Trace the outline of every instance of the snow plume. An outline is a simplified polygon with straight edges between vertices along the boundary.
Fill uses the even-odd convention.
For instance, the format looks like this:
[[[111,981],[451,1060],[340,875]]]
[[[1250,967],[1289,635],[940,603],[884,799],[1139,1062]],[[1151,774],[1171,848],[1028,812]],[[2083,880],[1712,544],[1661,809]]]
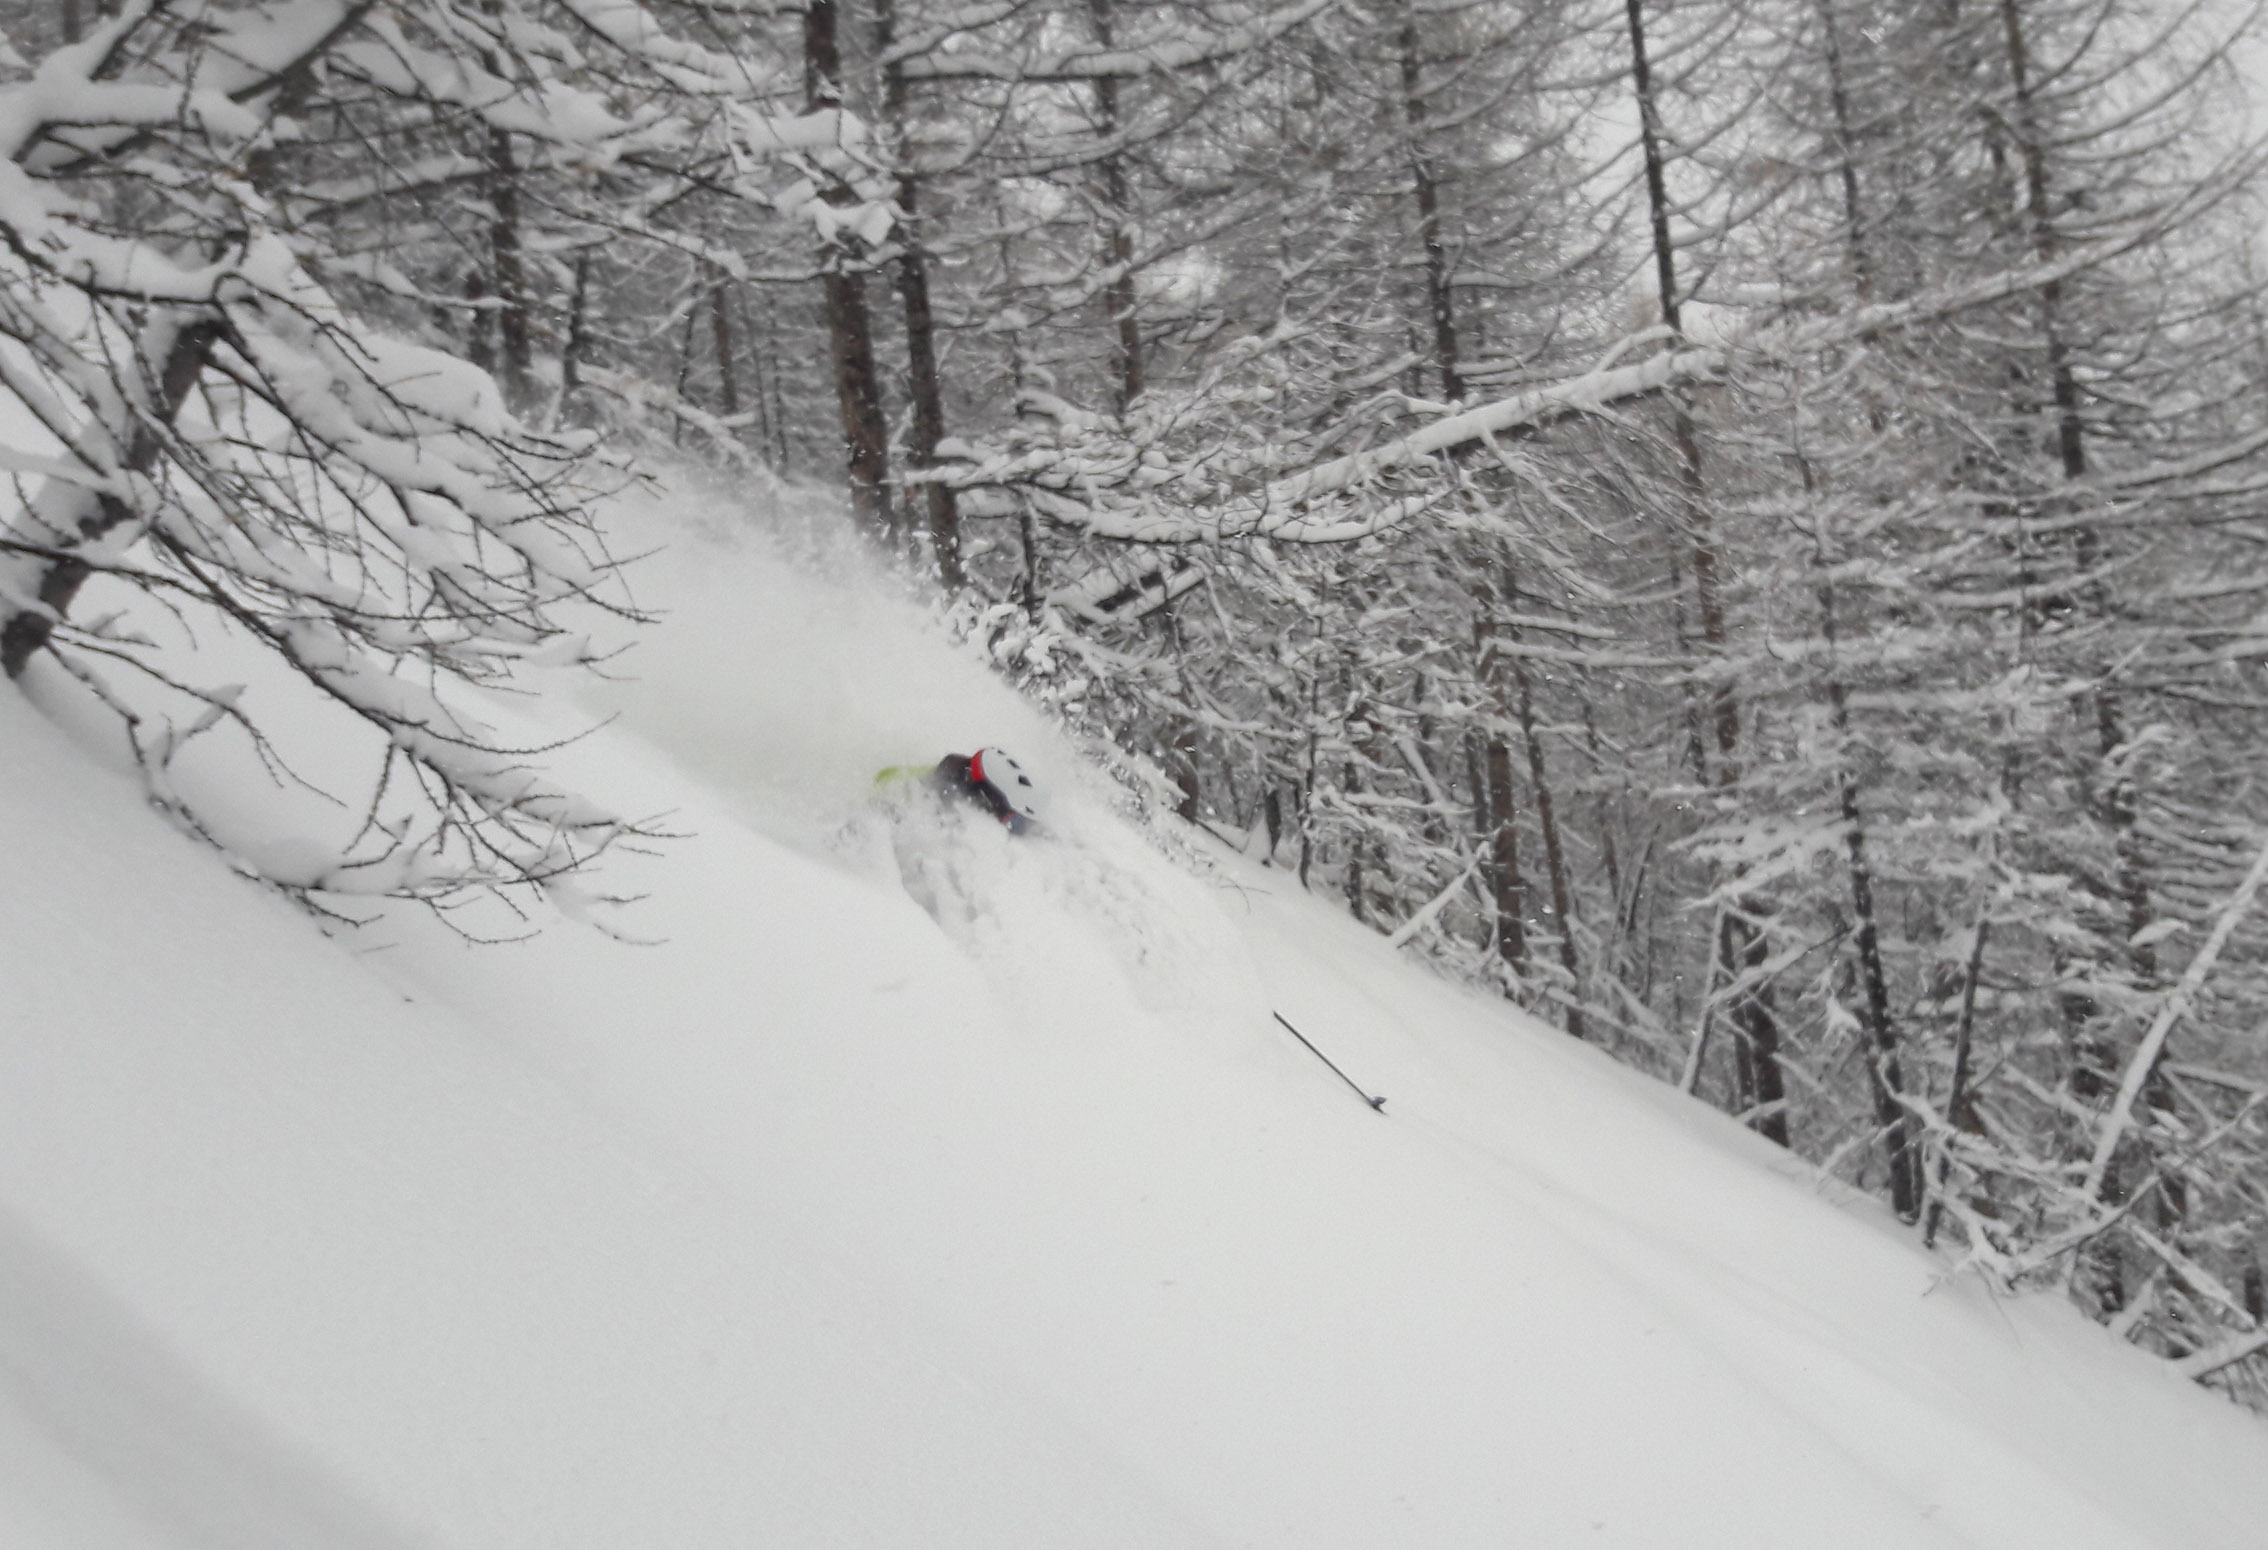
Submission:
[[[1049,786],[1074,787],[1080,778],[1047,717],[997,679],[978,656],[940,649],[944,628],[933,609],[905,590],[823,494],[779,485],[753,500],[687,468],[669,475],[669,492],[629,492],[611,507],[609,529],[622,552],[644,555],[628,572],[632,596],[657,620],[584,696],[593,709],[669,750],[704,782],[741,798],[749,813],[786,840],[813,846],[865,798],[876,771],[998,744],[1015,750]]]

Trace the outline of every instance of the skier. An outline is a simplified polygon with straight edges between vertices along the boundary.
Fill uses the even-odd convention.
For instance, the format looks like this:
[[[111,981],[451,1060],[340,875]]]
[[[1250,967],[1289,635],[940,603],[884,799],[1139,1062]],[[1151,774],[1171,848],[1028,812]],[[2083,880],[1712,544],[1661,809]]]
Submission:
[[[934,767],[904,766],[883,770],[875,779],[879,788],[917,781],[949,799],[969,801],[994,817],[1013,835],[1025,835],[1039,823],[1039,787],[1017,761],[1001,749],[987,747],[969,756],[949,754]]]

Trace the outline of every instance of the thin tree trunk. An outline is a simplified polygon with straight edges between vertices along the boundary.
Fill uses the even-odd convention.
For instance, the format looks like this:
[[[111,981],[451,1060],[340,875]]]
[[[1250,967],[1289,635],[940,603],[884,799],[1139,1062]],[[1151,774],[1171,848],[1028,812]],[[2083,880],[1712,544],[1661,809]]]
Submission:
[[[1425,138],[1428,112],[1422,90],[1421,61],[1415,11],[1406,7],[1397,37],[1404,118],[1408,133],[1412,190],[1418,214],[1418,233],[1425,258],[1426,299],[1432,334],[1433,353],[1444,400],[1454,402],[1463,398],[1465,390],[1461,372],[1449,257],[1442,230],[1438,182],[1427,153]]]
[[[916,470],[931,470],[937,466],[936,449],[945,436],[942,388],[935,346],[935,323],[929,288],[926,256],[921,249],[915,209],[919,184],[908,176],[900,181],[899,200],[906,224],[898,274],[908,345],[908,387],[913,409],[909,461]],[[949,484],[933,481],[924,482],[928,537],[941,584],[948,592],[959,591],[967,581],[961,557],[960,517],[957,494]]]
[[[1638,918],[1642,906],[1638,886],[1644,877],[1643,852],[1638,870],[1627,881],[1622,858],[1621,821],[1628,808],[1629,770],[1622,768],[1623,798],[1618,802],[1605,787],[1606,764],[1590,693],[1578,695],[1582,706],[1586,750],[1593,779],[1598,781],[1590,807],[1607,888],[1607,935],[1599,948],[1600,962],[1594,973],[1602,973],[1617,987],[1629,985],[1632,967],[1631,944],[1636,938]]]
[[[784,366],[781,357],[776,311],[767,305],[761,312],[764,324],[765,381],[768,385],[770,400],[769,414],[774,448],[774,469],[784,478],[790,473],[789,419],[785,403]]]
[[[2146,875],[2139,824],[2139,792],[2131,772],[2118,763],[2124,744],[2122,697],[2106,674],[2093,690],[2094,726],[2102,785],[2099,808],[2113,838],[2119,896],[2124,908],[2128,966],[2139,989],[2153,989],[2159,978],[2156,954],[2146,935],[2156,915]],[[2053,261],[2059,250],[2041,128],[2032,95],[2029,54],[2018,0],[2000,0],[1999,11],[2015,108],[2015,138],[2023,172],[2025,212],[2035,252],[2043,263]],[[2063,324],[2064,296],[2061,280],[2048,280],[2039,289],[2040,323],[2054,406],[2059,464],[2066,482],[2083,480],[2089,471],[2081,393]],[[2105,556],[2094,528],[2082,524],[2073,530],[2073,558],[2081,577],[2081,593],[2097,618],[2108,618],[2113,608],[2100,572]],[[2161,1227],[2177,1232],[2188,1202],[2179,1180],[2168,1176],[2159,1198]],[[2169,1108],[2172,1102],[2153,1060],[2142,1078],[2146,1100],[2153,1109]],[[2109,1051],[2091,1030],[2082,1033],[2082,1059],[2111,1064]],[[2117,1175],[2105,1157],[2095,1159],[2095,1187],[2108,1180],[2114,1190]]]
[[[1345,890],[1351,913],[1360,922],[1371,924],[1366,897],[1364,864],[1366,836],[1358,826],[1348,847],[1348,866],[1345,881]],[[1350,754],[1342,769],[1341,790],[1350,798],[1362,791],[1361,767],[1364,736],[1354,735],[1349,738]],[[1347,718],[1350,729],[1365,724],[1361,712],[1357,710]],[[1352,676],[1351,667],[1343,668],[1345,684],[1351,698]]]
[[[1493,847],[1493,831],[1489,793],[1485,776],[1481,736],[1477,728],[1468,727],[1464,740],[1465,775],[1471,798],[1472,834],[1477,845],[1484,848]]]
[[[2105,816],[2114,833],[2129,942],[2137,942],[2155,916],[2139,850],[2137,792],[2131,776],[2109,765],[2125,741],[2121,700],[2118,690],[2106,680],[2093,695],[2098,753],[2109,777],[2102,798]],[[2001,0],[2000,12],[2016,109],[2018,148],[2024,171],[2026,211],[2036,254],[2043,263],[2052,262],[2058,251],[2045,158],[2031,96],[2029,59],[2018,0]],[[2067,481],[2082,481],[2089,471],[2079,384],[2062,326],[2063,292],[2061,280],[2048,280],[2039,290],[2042,336],[2051,382],[2061,472]],[[2074,556],[2088,600],[2098,617],[2109,613],[2110,600],[2098,573],[2104,558],[2098,536],[2084,524],[2074,529]],[[2130,948],[2129,961],[2138,981],[2148,987],[2158,978],[2154,950],[2144,941]]]
[[[1757,983],[1753,975],[1769,958],[1769,944],[1752,921],[1764,913],[1760,901],[1743,900],[1725,913],[1717,944],[1724,981],[1733,988],[1729,1018],[1736,1030],[1736,1068],[1740,1106],[1755,1115],[1755,1129],[1782,1145],[1788,1144],[1784,1081],[1779,1065],[1780,1032],[1768,985]],[[1720,563],[1709,514],[1699,436],[1683,392],[1670,395],[1673,441],[1678,455],[1700,632],[1711,670],[1708,723],[1714,733],[1717,755],[1714,783],[1728,789],[1739,782],[1740,712],[1726,663],[1728,634],[1718,581]],[[1660,317],[1674,339],[1682,340],[1682,318],[1657,91],[1644,29],[1643,0],[1625,0]]]
[[[719,374],[719,405],[722,416],[728,420],[737,418],[741,411],[735,362],[734,334],[730,322],[727,281],[720,275],[709,294],[713,347]]]
[[[1179,795],[1175,809],[1177,816],[1188,822],[1196,823],[1200,812],[1199,738],[1195,723],[1185,717],[1176,717],[1174,723],[1172,746],[1173,775]]]
[[[756,331],[750,321],[745,287],[736,286],[731,290],[736,336],[741,340],[749,362],[750,411],[756,448],[760,456],[777,461],[776,445],[778,438],[767,373],[768,349],[759,343]]]
[[[558,413],[561,419],[566,418],[571,403],[582,388],[582,361],[588,346],[588,303],[591,250],[586,246],[577,250],[574,268],[566,338],[561,357],[561,387]]]
[[[1575,943],[1566,866],[1542,744],[1536,732],[1531,679],[1522,658],[1511,657],[1518,693],[1518,714],[1527,756],[1535,810],[1544,843],[1548,878],[1558,937],[1558,957],[1568,979],[1567,1031],[1579,1039],[1588,1037],[1582,1002],[1583,989],[1578,950]]]
[[[875,367],[863,276],[836,267],[822,277],[824,314],[829,336],[846,467],[854,512],[872,537],[893,548],[899,528],[888,488],[887,432]]]
[[[1784,1147],[1790,1144],[1784,1075],[1779,1061],[1780,1027],[1763,988],[1753,981],[1769,960],[1769,940],[1752,922],[1729,911],[1725,915],[1718,942],[1719,957],[1738,988],[1732,992],[1729,1016],[1739,1034],[1735,1046],[1740,1107],[1758,1133]]]
[[[1112,149],[1100,162],[1106,222],[1103,259],[1110,276],[1103,297],[1114,331],[1111,362],[1117,411],[1123,416],[1144,390],[1144,364],[1130,224],[1130,190],[1122,153]],[[1106,144],[1115,141],[1121,129],[1120,83],[1114,76],[1100,75],[1094,83],[1098,128]],[[1113,0],[1088,0],[1098,45],[1106,51],[1114,46]]]
[[[826,242],[821,255],[823,312],[829,340],[847,475],[854,512],[871,538],[894,549],[900,534],[888,486],[888,433],[873,348],[858,238],[844,231]],[[838,0],[806,0],[804,49],[807,107],[813,113],[839,111],[843,107],[842,66],[838,37]],[[837,181],[822,194],[831,203],[846,204],[856,198],[848,186]]]
[[[1851,265],[1854,291],[1862,303],[1872,299],[1874,288],[1872,266],[1855,159],[1853,117],[1849,96],[1834,0],[1816,0],[1821,21],[1833,119],[1837,176],[1844,208],[1846,246]]]
[[[675,397],[680,404],[684,404],[690,381],[699,313],[698,302],[689,302],[686,309],[684,334],[681,340],[679,364],[674,386]],[[673,414],[672,429],[672,446],[679,444],[684,426],[683,414]]]
[[[527,411],[533,402],[532,331],[522,229],[520,174],[510,132],[491,127],[486,136],[487,188],[490,210],[489,243],[490,277],[496,302],[497,380],[507,406],[517,413]],[[501,74],[504,66],[491,55],[488,68]]]
[[[1640,132],[1660,317],[1674,339],[1682,341],[1682,314],[1656,92],[1643,29],[1642,0],[1625,0],[1640,118]],[[1705,479],[1697,429],[1683,392],[1672,394],[1673,437],[1686,496],[1686,514],[1701,635],[1706,649],[1721,661],[1728,635],[1717,578],[1719,564],[1705,501]],[[1730,684],[1720,670],[1712,687],[1710,718],[1719,752],[1736,765],[1740,713]],[[1720,783],[1730,783],[1720,772]]]
[[[907,459],[910,470],[921,473],[937,467],[936,449],[946,434],[927,252],[923,247],[920,219],[921,184],[912,167],[907,142],[909,86],[902,66],[894,61],[885,68],[885,114],[893,130],[898,169],[896,182],[899,252],[896,275],[906,334],[908,394],[912,411]],[[943,482],[927,481],[922,484],[928,543],[942,588],[956,593],[967,583],[960,552],[960,519],[956,492]],[[875,0],[877,51],[886,55],[895,39],[895,0]]]
[[[180,325],[166,349],[146,416],[136,419],[118,463],[118,473],[145,475],[155,467],[163,446],[157,426],[170,425],[194,387],[222,330],[216,319],[200,318]],[[93,568],[75,553],[62,553],[49,560],[41,571],[35,594],[42,610],[15,609],[0,624],[0,669],[10,681],[19,678],[35,655],[49,644],[57,621],[66,615]],[[92,510],[78,519],[76,535],[58,534],[52,540],[59,549],[89,544],[137,520],[137,511],[114,493],[96,494]]]
[[[1445,845],[1449,838],[1448,821],[1452,809],[1451,800],[1436,772],[1436,762],[1433,752],[1437,730],[1436,720],[1425,708],[1429,687],[1426,673],[1420,671],[1412,676],[1411,708],[1416,724],[1416,741],[1412,750],[1417,775],[1428,796],[1428,812],[1421,826],[1421,834],[1430,845]],[[1410,641],[1404,645],[1414,656],[1423,649],[1422,642]]]
[[[476,261],[467,271],[463,284],[467,307],[464,351],[466,360],[484,371],[493,372],[496,366],[494,339],[493,310],[486,305],[489,296],[488,277],[486,267]]]
[[[1510,749],[1503,731],[1510,697],[1505,691],[1503,657],[1497,648],[1495,615],[1486,586],[1476,586],[1476,654],[1494,713],[1486,733],[1482,759],[1488,810],[1488,862],[1486,870],[1497,926],[1497,953],[1515,976],[1508,995],[1527,974],[1526,887],[1519,860],[1516,799]]]
[[[1492,731],[1485,743],[1484,759],[1491,819],[1489,878],[1497,922],[1497,948],[1499,957],[1509,966],[1517,980],[1526,978],[1527,960],[1524,914],[1526,889],[1519,861],[1515,798],[1510,750],[1502,734]]]
[[[1866,854],[1865,831],[1856,778],[1845,759],[1839,761],[1836,777],[1839,807],[1844,833],[1848,879],[1856,922],[1855,945],[1859,956],[1865,1004],[1865,1022],[1871,1047],[1869,1066],[1876,1118],[1886,1151],[1892,1205],[1901,1222],[1914,1222],[1921,1206],[1920,1151],[1913,1116],[1905,1106],[1900,1044],[1892,1015],[1880,943],[1872,875]],[[1849,741],[1848,692],[1839,677],[1831,677],[1828,687],[1834,728]],[[1822,601],[1831,651],[1833,645],[1832,598],[1824,587]]]
[[[1921,1144],[1914,1116],[1905,1104],[1900,1043],[1891,1010],[1857,775],[1850,762],[1851,722],[1848,687],[1843,678],[1839,650],[1839,623],[1832,577],[1833,556],[1827,536],[1828,508],[1818,502],[1818,488],[1809,459],[1798,452],[1797,461],[1803,489],[1817,510],[1815,539],[1821,574],[1817,591],[1827,670],[1826,686],[1831,722],[1841,744],[1835,761],[1835,778],[1846,853],[1846,868],[1856,926],[1854,934],[1864,996],[1864,1023],[1870,1043],[1869,1074],[1877,1124],[1885,1151],[1893,1210],[1903,1223],[1917,1221],[1924,1191]]]
[[[1171,719],[1171,770],[1179,795],[1175,811],[1184,822],[1195,823],[1198,819],[1201,805],[1200,736],[1197,722],[1190,716],[1177,713]],[[1186,653],[1176,606],[1170,603],[1159,610],[1170,636],[1179,676],[1179,687],[1184,703],[1194,703],[1190,693]]]
[[[1973,1043],[1974,1016],[1991,917],[1980,913],[1964,979],[1962,1001],[1955,1034],[1952,1069],[1946,1101],[1945,1122],[1950,1129],[1971,1130],[1977,1129],[1968,1079]],[[1940,1153],[1931,1200],[1923,1233],[1924,1247],[1934,1245],[1950,1164],[1949,1150]]]
[[[1311,728],[1308,739],[1306,766],[1299,788],[1295,794],[1300,822],[1300,842],[1297,878],[1303,890],[1309,886],[1313,853],[1312,830],[1312,809],[1318,737]]]

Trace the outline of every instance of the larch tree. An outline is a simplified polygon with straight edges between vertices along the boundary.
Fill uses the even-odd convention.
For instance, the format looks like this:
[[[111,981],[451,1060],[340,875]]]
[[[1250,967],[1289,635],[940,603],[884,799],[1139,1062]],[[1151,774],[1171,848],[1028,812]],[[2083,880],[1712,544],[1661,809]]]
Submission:
[[[132,625],[73,611],[94,576],[227,621],[376,734],[366,821],[341,851],[236,860],[300,894],[388,893],[445,900],[466,888],[526,884],[563,892],[570,874],[637,826],[554,785],[450,687],[502,683],[523,661],[572,662],[589,648],[571,621],[583,606],[622,609],[589,508],[608,480],[587,435],[547,433],[520,415],[534,396],[527,248],[538,190],[602,187],[609,166],[679,182],[720,151],[759,156],[798,138],[752,107],[745,66],[676,40],[635,7],[381,6],[366,0],[190,7],[135,3],[10,86],[5,263],[0,265],[0,391],[51,446],[13,453],[20,504],[0,541],[0,664],[12,680],[55,670],[115,707],[158,803],[194,829],[201,820],[165,777],[182,739],[226,720],[261,738],[231,689],[187,682]],[[479,190],[489,274],[510,278],[494,301],[497,377],[386,323],[446,289],[449,254],[425,220],[465,190]],[[137,685],[187,697],[193,716],[151,719]]]

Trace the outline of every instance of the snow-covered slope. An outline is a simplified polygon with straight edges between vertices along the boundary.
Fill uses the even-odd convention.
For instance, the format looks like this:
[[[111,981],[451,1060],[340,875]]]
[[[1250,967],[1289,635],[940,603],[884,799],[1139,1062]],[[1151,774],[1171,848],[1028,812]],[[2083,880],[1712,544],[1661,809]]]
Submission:
[[[1457,1546],[2257,1547],[2268,1515],[2268,1432],[2045,1300],[2000,1304],[1921,1254],[1869,1206],[1826,1199],[1784,1155],[1557,1034],[1432,980],[1280,875],[1223,855],[1199,878],[1130,833],[1043,722],[836,556],[800,563],[683,503],[623,510],[635,539],[678,536],[640,583],[672,617],[595,708],[619,720],[565,756],[578,780],[690,836],[609,876],[650,896],[626,918],[647,946],[560,924],[530,941],[476,948],[416,911],[332,939],[184,843],[20,702],[0,706],[0,1544],[32,1550],[158,1546],[718,1547]],[[867,801],[871,770],[987,740],[1011,745],[1058,789],[1055,843],[883,819]],[[1374,1113],[1275,1023],[1279,1011],[1389,1104]]]

